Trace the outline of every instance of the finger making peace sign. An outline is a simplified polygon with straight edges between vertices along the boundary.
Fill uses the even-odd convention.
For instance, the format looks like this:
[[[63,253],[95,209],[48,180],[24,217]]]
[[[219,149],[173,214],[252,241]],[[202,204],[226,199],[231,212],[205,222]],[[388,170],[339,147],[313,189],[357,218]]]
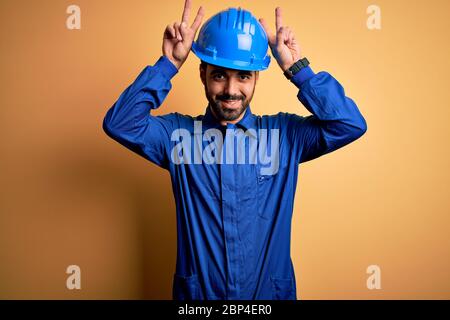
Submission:
[[[282,10],[279,6],[275,9],[276,29],[276,34],[273,34],[269,29],[267,22],[262,18],[258,20],[262,25],[268,35],[269,45],[271,49],[272,54],[283,71],[285,71],[301,58],[300,47],[296,39],[292,30],[287,26],[283,26],[282,15]]]
[[[178,21],[171,25],[167,26],[164,32],[162,49],[163,53],[179,70],[186,60],[188,56],[196,34],[202,22],[205,11],[201,5],[199,9],[193,23],[190,27],[188,26],[189,18],[191,11],[191,0],[185,0],[185,4],[182,16],[181,25]]]

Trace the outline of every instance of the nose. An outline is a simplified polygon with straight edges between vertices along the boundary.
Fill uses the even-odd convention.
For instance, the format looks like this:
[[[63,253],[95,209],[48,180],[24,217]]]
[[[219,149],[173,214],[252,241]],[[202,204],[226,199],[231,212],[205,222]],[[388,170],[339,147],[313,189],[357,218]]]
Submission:
[[[237,81],[235,79],[231,78],[230,80],[229,78],[225,85],[224,89],[224,93],[233,96],[239,96],[239,90]]]

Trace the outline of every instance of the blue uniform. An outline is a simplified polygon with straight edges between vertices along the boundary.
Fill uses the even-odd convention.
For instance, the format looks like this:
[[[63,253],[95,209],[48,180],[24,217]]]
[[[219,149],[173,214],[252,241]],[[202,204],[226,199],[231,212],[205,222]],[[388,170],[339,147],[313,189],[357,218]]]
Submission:
[[[173,298],[177,300],[218,299],[224,300],[281,299],[296,300],[296,283],[290,252],[291,224],[299,164],[331,152],[348,144],[362,136],[367,129],[365,120],[353,100],[347,97],[341,84],[327,72],[314,73],[310,67],[304,68],[290,80],[299,90],[297,97],[312,115],[303,117],[295,114],[280,112],[274,115],[261,116],[253,114],[249,105],[243,118],[236,124],[220,125],[207,106],[204,114],[195,117],[175,112],[160,116],[151,115],[151,110],[160,107],[171,89],[171,80],[179,70],[163,55],[153,66],[147,66],[108,111],[104,119],[103,128],[110,137],[129,149],[170,172],[176,207],[177,233],[177,259],[173,282]],[[195,156],[207,154],[209,144],[213,141],[207,132],[223,132],[223,151],[237,137],[226,134],[230,129],[238,129],[242,132],[258,134],[263,131],[277,130],[277,137],[267,135],[268,149],[276,141],[279,148],[279,163],[271,175],[263,171],[267,163],[208,162],[206,158]],[[191,134],[190,151],[196,150],[192,156],[186,154],[186,148],[180,153],[180,132]],[[244,145],[248,152],[250,137]],[[178,156],[186,161],[173,161]]]

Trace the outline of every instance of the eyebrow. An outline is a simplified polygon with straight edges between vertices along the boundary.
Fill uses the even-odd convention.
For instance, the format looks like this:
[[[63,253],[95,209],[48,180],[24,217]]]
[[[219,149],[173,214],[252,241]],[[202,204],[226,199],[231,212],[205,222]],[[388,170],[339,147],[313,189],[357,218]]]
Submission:
[[[226,74],[226,71],[223,69],[213,69],[215,70],[211,71],[211,75],[220,74]],[[245,75],[252,76],[252,73],[249,71],[244,70],[240,70],[238,73],[238,75]]]

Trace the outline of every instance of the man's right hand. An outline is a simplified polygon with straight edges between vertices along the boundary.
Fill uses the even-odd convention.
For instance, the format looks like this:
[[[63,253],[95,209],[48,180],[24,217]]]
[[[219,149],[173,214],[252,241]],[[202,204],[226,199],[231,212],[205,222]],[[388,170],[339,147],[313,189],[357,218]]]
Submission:
[[[204,14],[204,8],[201,6],[198,11],[195,19],[191,27],[188,27],[189,16],[191,9],[191,0],[186,0],[181,23],[176,22],[172,25],[167,26],[164,33],[162,50],[164,54],[179,70],[186,60],[190,52],[192,44],[198,29],[200,27]]]

